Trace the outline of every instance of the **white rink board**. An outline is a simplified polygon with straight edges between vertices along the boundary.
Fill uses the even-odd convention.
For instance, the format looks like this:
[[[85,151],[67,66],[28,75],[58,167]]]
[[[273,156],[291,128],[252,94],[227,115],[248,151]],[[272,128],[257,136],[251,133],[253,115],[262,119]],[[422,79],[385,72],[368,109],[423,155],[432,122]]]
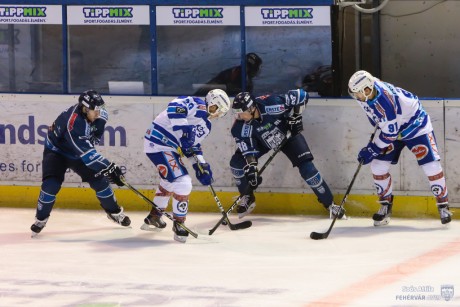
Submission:
[[[44,139],[37,130],[51,124],[60,112],[77,102],[78,95],[15,95],[5,94],[0,96],[1,101],[0,110],[2,117],[0,121],[0,185],[39,185],[41,181],[41,164],[43,145],[38,143]],[[334,192],[346,189],[357,167],[356,156],[361,147],[366,146],[373,128],[356,102],[350,99],[332,99],[312,98],[304,112],[304,133],[315,159],[315,164]],[[126,132],[126,144],[122,144],[119,134],[115,134],[114,143],[110,147],[108,132],[104,133],[105,143],[97,148],[107,158],[126,168],[127,176],[133,185],[151,186],[158,183],[159,178],[153,166],[143,152],[143,136],[152,119],[166,107],[168,101],[175,97],[150,97],[104,96],[109,110],[109,126]],[[450,196],[452,202],[460,202],[452,192],[458,177],[459,162],[455,158],[453,153],[458,151],[458,131],[457,127],[460,105],[458,101],[446,101],[446,121],[444,121],[444,100],[438,100],[424,100],[423,105],[431,116],[448,180],[448,187],[452,186]],[[234,119],[230,112],[226,117],[213,121],[213,129],[210,136],[203,142],[205,157],[212,166],[215,179],[214,187],[222,190],[234,189],[233,181],[228,164],[235,147],[229,132]],[[427,180],[412,154],[406,149],[399,164],[392,168],[395,193],[407,195],[431,195]],[[260,191],[278,191],[311,193],[299,176],[297,169],[293,169],[287,158],[280,154],[265,171],[264,178]],[[353,188],[355,192],[370,194],[374,193],[370,168],[365,165],[358,176]],[[79,177],[68,173],[65,186],[78,186],[81,182]],[[14,131],[13,144],[10,134],[10,130]]]

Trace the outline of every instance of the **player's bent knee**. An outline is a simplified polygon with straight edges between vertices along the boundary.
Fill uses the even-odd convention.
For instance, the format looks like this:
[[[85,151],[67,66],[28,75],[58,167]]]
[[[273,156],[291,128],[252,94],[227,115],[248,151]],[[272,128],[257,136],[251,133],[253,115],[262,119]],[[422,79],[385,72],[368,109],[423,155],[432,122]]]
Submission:
[[[440,174],[442,171],[442,166],[440,162],[441,161],[432,161],[421,166],[426,176],[434,176]]]
[[[390,169],[391,163],[391,161],[386,161],[374,159],[371,163],[370,166],[372,174],[377,175],[383,175],[388,173]]]
[[[178,178],[173,182],[172,192],[175,194],[182,195],[188,195],[191,193],[192,189],[192,180],[190,176],[189,175],[185,175]]]
[[[303,179],[310,185],[308,182],[309,179],[315,176],[318,172],[318,171],[312,161],[305,161],[298,166],[299,170],[300,173]]]
[[[54,177],[48,177],[43,181],[41,189],[45,192],[52,195],[56,195],[59,191],[61,187],[62,183],[58,178]]]

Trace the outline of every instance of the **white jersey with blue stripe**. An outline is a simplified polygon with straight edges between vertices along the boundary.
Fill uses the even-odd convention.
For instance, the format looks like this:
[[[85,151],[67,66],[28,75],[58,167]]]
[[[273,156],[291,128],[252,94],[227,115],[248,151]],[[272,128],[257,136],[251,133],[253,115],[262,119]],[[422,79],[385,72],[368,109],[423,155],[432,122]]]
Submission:
[[[379,137],[374,141],[377,146],[381,148],[385,148],[396,140],[408,140],[433,131],[433,129],[429,115],[426,113],[417,96],[403,89],[386,82],[376,79],[374,86],[377,93],[374,99],[364,102],[357,100],[365,112],[371,122],[378,125],[381,130]]]
[[[209,120],[205,102],[201,99],[197,97],[185,96],[180,96],[170,102],[167,108],[156,117],[145,134],[144,148],[144,152],[149,153],[153,153],[167,151],[173,151],[177,152],[177,148],[180,147],[180,139],[183,133],[181,128],[185,126],[192,126],[196,133],[194,145],[199,145],[207,136],[211,130],[211,123]]]

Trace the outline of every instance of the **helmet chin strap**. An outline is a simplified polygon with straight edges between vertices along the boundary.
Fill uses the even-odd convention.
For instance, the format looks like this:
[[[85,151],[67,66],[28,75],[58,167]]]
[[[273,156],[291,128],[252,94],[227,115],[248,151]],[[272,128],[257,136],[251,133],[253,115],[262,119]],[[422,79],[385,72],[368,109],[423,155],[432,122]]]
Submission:
[[[364,102],[367,102],[372,95],[374,90],[372,89],[369,94],[370,95],[366,95],[365,92],[365,88],[361,93],[365,98]]]
[[[257,107],[256,106],[252,106],[252,111],[250,113],[253,119],[254,117],[255,119],[255,112],[257,111]]]

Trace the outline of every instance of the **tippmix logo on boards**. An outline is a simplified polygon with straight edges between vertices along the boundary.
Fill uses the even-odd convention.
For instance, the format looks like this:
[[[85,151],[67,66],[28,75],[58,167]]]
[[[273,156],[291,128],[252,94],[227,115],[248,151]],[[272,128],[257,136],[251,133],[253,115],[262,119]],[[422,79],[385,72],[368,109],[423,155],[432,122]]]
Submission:
[[[46,21],[47,14],[46,13],[47,8],[45,7],[29,6],[31,7],[23,6],[0,6],[0,22],[29,22]]]
[[[83,7],[82,10],[85,19],[84,23],[132,23],[134,16],[133,11],[133,7]]]
[[[174,19],[174,23],[178,24],[182,23],[214,24],[223,24],[224,12],[224,7],[173,7],[171,10]]]
[[[271,24],[275,25],[284,24],[301,25],[312,24],[313,14],[313,8],[261,8],[260,13],[263,19],[262,24]]]

